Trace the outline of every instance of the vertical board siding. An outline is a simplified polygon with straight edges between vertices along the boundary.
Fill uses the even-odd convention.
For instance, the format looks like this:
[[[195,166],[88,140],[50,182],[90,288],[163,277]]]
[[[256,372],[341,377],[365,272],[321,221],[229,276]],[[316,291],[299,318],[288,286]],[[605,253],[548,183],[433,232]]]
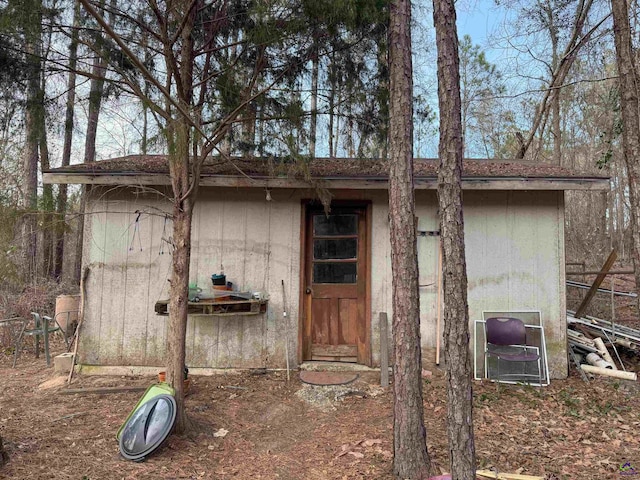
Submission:
[[[371,225],[370,229],[371,235],[371,347],[373,365],[380,365],[380,333],[378,319],[381,312],[388,312],[388,331],[391,339],[392,309],[392,282],[388,209],[388,196],[386,192],[373,192],[372,199]],[[391,359],[392,348],[390,340],[388,348]]]
[[[263,191],[250,192],[230,189],[201,189],[201,195],[194,212],[190,283],[197,283],[204,293],[212,293],[211,275],[223,270],[237,290],[267,293],[270,298],[268,312],[262,315],[221,317],[198,315],[189,316],[187,329],[187,365],[195,367],[281,367],[285,362],[285,338],[289,338],[289,361],[295,364],[298,299],[300,197],[287,190],[272,193],[273,202],[267,202]],[[171,248],[167,241],[172,235],[172,222],[166,220],[161,212],[170,212],[170,204],[158,196],[145,195],[141,197],[95,189],[87,208],[87,235],[85,243],[85,265],[92,269],[87,285],[87,313],[83,332],[80,361],[85,364],[162,366],[165,362],[166,318],[154,314],[156,300],[169,298],[168,280],[170,274]],[[287,323],[283,319],[282,286],[284,280],[287,296]],[[137,210],[142,212],[136,229]]]
[[[562,192],[490,191],[464,191],[464,212],[470,322],[482,318],[482,311],[494,310],[540,310],[547,338],[551,376],[555,378],[566,376],[566,361],[563,278],[561,274],[564,261]],[[374,364],[379,364],[379,334],[376,320],[380,312],[387,312],[390,323],[392,318],[392,299],[388,220],[388,208],[385,196],[373,202],[372,293],[372,349]],[[421,333],[423,349],[435,349],[436,341],[437,251],[438,237],[418,237],[418,249],[420,284],[434,284],[420,289],[420,309]],[[419,230],[439,230],[436,192],[419,190],[416,194],[416,212]]]
[[[105,247],[107,219],[106,211],[99,211],[104,208],[104,204],[87,202],[85,213],[83,256],[84,268],[91,268],[85,284],[86,295],[82,333],[80,337],[79,354],[79,362],[90,364],[97,364],[101,361],[98,349],[100,336],[102,301],[103,297],[102,291],[105,256]],[[90,259],[89,263],[85,259]]]
[[[301,198],[313,198],[313,192],[297,190],[272,190],[270,203],[261,189],[202,188],[194,213],[190,283],[197,283],[205,293],[211,293],[211,275],[222,269],[237,290],[267,293],[269,300],[267,313],[253,316],[190,316],[187,331],[187,365],[195,367],[229,368],[284,367],[287,343],[291,366],[296,364],[299,307]],[[162,212],[170,212],[170,203],[159,195],[134,196],[124,191],[114,192],[94,187],[88,203],[83,263],[92,269],[87,284],[87,307],[80,348],[80,361],[85,364],[162,366],[165,362],[166,318],[154,314],[155,301],[168,298],[171,252],[172,221],[166,221]],[[562,192],[465,191],[464,196],[465,232],[471,321],[481,318],[483,310],[540,310],[547,333],[552,376],[562,376],[564,327],[564,292],[561,265],[564,259]],[[393,315],[387,193],[371,190],[356,197],[372,201],[370,233],[371,249],[371,349],[373,364],[379,365],[380,347],[378,322],[379,312],[386,312],[390,323]],[[423,348],[435,348],[438,237],[418,237],[420,284],[420,314]],[[436,192],[419,190],[415,195],[419,230],[438,230]],[[136,210],[143,212],[135,229]],[[287,305],[283,305],[283,280]],[[346,192],[335,192],[337,199]]]
[[[139,329],[139,337],[135,340],[143,342],[145,347],[144,358],[144,364],[155,364],[152,360],[164,358],[168,318],[155,315],[155,302],[160,299],[168,297],[169,287],[168,281],[171,261],[171,248],[168,241],[172,234],[171,228],[172,224],[168,216],[171,210],[168,205],[157,201],[155,205],[156,209],[153,215],[149,215],[149,228],[143,232],[149,235],[148,262],[146,290],[137,288],[133,291],[140,292],[139,302],[142,309],[144,305],[144,313],[137,317],[128,318],[128,323],[140,323],[144,321],[146,333],[143,337],[143,329]],[[162,211],[167,212],[167,216],[162,215]],[[127,347],[126,352],[131,350]]]
[[[431,347],[436,345],[436,309],[438,289],[438,281],[441,280],[438,275],[438,253],[440,242],[440,236],[417,236],[417,246],[419,270],[419,285],[420,303],[421,341],[422,345]],[[418,218],[418,231],[439,231],[439,220],[437,214],[437,199],[435,192],[427,191],[416,192],[416,214]]]
[[[566,376],[561,367],[566,364],[566,347],[564,343],[566,324],[563,299],[557,285],[563,282],[561,275],[564,259],[564,245],[559,242],[563,235],[563,226],[559,212],[562,207],[558,200],[562,192],[534,192],[520,191],[502,192],[493,191],[489,192],[464,192],[465,233],[468,277],[469,281],[469,310],[471,322],[482,318],[482,311],[516,311],[539,310],[546,333],[551,376],[555,378]]]

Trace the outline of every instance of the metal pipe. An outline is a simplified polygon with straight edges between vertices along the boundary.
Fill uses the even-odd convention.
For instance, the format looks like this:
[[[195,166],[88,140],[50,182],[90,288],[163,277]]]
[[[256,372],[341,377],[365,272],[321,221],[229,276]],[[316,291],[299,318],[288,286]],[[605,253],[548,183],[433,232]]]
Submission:
[[[584,289],[589,289],[591,285],[575,281],[567,280],[566,283],[567,286]],[[620,296],[636,298],[637,294],[633,292],[621,292],[613,291],[613,295]],[[597,293],[605,293],[610,294],[613,290],[602,288],[598,288]]]
[[[567,272],[566,271],[566,275],[578,276],[581,275],[594,275],[605,274],[609,275],[624,274],[635,274],[634,270],[626,270],[619,270],[601,271]]]

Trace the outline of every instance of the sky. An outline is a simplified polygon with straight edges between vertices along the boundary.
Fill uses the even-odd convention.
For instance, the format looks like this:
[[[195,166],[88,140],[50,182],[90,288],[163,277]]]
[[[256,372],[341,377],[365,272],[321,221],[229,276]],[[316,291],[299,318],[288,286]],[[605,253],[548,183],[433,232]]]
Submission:
[[[456,4],[458,37],[461,39],[464,35],[470,35],[473,45],[479,45],[484,52],[488,61],[497,65],[502,71],[501,64],[507,64],[513,52],[498,46],[496,39],[501,33],[501,28],[509,12],[505,8],[497,6],[494,0],[458,0]],[[413,0],[413,20],[420,26],[413,29],[414,95],[420,95],[426,98],[433,109],[437,110],[438,103],[437,92],[435,33],[433,23],[431,0]],[[414,146],[415,154],[420,157],[435,157],[438,153],[438,144],[437,125],[431,124],[422,129],[420,125],[414,125]]]
[[[496,6],[494,0],[462,0],[457,3],[458,13],[458,18],[457,25],[460,38],[465,34],[469,34],[474,42],[484,47],[488,47],[490,34],[496,29],[501,19],[505,12],[500,8]]]

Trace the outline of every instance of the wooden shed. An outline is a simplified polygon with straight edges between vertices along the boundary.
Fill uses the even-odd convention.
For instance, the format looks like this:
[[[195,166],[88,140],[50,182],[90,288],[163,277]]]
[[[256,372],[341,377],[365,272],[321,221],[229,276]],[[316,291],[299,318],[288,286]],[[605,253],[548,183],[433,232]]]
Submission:
[[[239,313],[234,309],[197,307],[189,318],[187,336],[187,364],[190,369],[284,368],[287,350],[291,366],[314,360],[329,360],[377,366],[380,360],[379,313],[386,312],[391,323],[391,273],[386,168],[381,160],[319,159],[303,164],[283,160],[237,158],[231,162],[213,158],[204,165],[193,221],[190,283],[211,294],[211,275],[223,272],[236,290],[255,293],[268,299],[264,308]],[[127,366],[138,372],[164,366],[167,317],[155,314],[156,303],[168,297],[171,252],[170,181],[165,156],[130,156],[51,170],[44,174],[44,182],[87,185],[83,265],[89,268],[84,326],[79,347],[79,362],[84,368],[108,371],[110,366]],[[470,319],[482,319],[483,312],[538,311],[545,330],[551,379],[567,375],[564,230],[564,190],[606,190],[610,186],[607,177],[588,176],[550,165],[467,159],[462,177]],[[424,362],[432,363],[436,337],[436,305],[438,273],[437,160],[415,159],[415,180],[420,278],[421,328]],[[331,198],[331,209],[328,216],[317,197]]]

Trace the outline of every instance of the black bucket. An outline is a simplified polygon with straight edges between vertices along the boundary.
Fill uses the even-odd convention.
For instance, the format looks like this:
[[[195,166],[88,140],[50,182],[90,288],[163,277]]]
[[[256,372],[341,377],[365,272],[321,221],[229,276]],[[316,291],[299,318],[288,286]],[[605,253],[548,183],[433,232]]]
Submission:
[[[215,286],[226,286],[226,275],[222,274],[212,274],[211,276],[212,284]]]

